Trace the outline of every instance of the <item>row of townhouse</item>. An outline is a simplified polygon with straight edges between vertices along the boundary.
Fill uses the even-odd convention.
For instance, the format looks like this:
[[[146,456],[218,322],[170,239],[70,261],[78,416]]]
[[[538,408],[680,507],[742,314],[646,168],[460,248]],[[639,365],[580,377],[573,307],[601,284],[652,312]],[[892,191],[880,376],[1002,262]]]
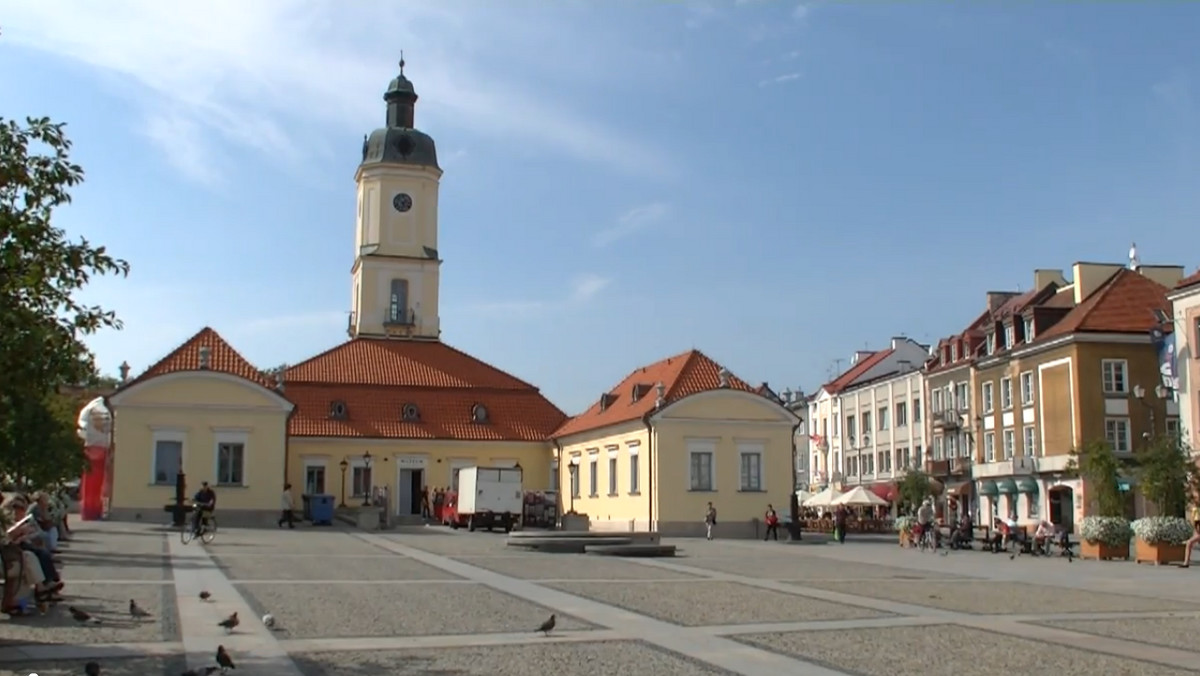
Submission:
[[[864,484],[886,499],[896,499],[896,483],[909,468],[918,467],[930,475],[940,508],[950,518],[967,509],[975,518],[1005,515],[1027,523],[1044,519],[1073,528],[1085,514],[1087,488],[1067,470],[1072,450],[1094,441],[1105,441],[1119,454],[1132,454],[1154,435],[1182,435],[1181,411],[1185,411],[1192,447],[1197,449],[1200,395],[1195,392],[1200,376],[1190,352],[1200,341],[1200,273],[1186,279],[1181,266],[1142,266],[1131,248],[1129,264],[1075,263],[1069,281],[1060,270],[1036,270],[1032,289],[1024,292],[987,292],[985,309],[960,332],[927,347],[905,338],[893,339],[889,349],[856,354],[849,369],[824,386],[809,400],[811,489],[828,484]],[[1153,509],[1141,498],[1135,477],[1121,481],[1131,518]]]

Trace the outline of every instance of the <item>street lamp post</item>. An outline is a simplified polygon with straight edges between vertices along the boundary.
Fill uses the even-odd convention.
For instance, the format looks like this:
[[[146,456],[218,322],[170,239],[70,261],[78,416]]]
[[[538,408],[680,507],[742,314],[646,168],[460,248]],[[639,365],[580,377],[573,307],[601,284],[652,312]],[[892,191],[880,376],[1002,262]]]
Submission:
[[[365,469],[365,479],[363,489],[364,496],[363,499],[363,507],[367,507],[370,506],[371,489],[371,465],[372,457],[369,450],[362,455]]]
[[[573,462],[569,463],[569,470],[570,484],[569,488],[570,494],[570,513],[574,514],[574,502],[577,489],[578,465]]]
[[[346,480],[346,474],[349,464],[347,460],[343,458],[340,462],[339,465],[341,472],[341,498],[339,508],[346,508],[347,506],[345,502]]]
[[[179,463],[179,469],[176,474],[175,491],[175,502],[173,512],[173,524],[175,527],[182,528],[186,521],[187,508],[185,507],[186,495],[186,478],[182,466],[182,456]]]
[[[1147,394],[1146,388],[1140,385],[1135,385],[1133,389],[1133,396],[1147,409],[1149,417],[1149,433],[1142,434],[1145,439],[1150,440],[1157,435],[1155,412],[1155,408],[1153,404],[1146,400]],[[1168,389],[1161,385],[1154,387],[1154,395],[1159,400],[1165,400],[1169,394]]]

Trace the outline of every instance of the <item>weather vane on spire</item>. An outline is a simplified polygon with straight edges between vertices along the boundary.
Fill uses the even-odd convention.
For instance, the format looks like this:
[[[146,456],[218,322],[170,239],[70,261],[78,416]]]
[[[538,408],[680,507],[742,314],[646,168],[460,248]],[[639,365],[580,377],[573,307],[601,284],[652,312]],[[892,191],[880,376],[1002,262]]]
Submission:
[[[401,57],[399,62],[400,74],[402,77],[404,71],[405,63],[404,54],[402,49],[401,52]]]

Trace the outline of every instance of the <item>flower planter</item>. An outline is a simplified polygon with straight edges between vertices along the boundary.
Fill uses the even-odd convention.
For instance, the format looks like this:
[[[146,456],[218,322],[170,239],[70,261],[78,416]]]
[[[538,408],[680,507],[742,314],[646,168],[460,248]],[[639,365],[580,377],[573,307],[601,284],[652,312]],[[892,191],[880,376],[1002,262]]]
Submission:
[[[1128,560],[1129,556],[1129,545],[1111,545],[1099,542],[1090,542],[1085,540],[1080,543],[1080,558],[1108,561],[1115,560]]]
[[[1183,561],[1185,557],[1185,546],[1161,542],[1152,543],[1146,542],[1140,538],[1136,538],[1136,551],[1135,562],[1140,563],[1151,563],[1158,565]]]
[[[910,533],[907,529],[899,531],[899,544],[902,548],[906,548],[910,546]]]

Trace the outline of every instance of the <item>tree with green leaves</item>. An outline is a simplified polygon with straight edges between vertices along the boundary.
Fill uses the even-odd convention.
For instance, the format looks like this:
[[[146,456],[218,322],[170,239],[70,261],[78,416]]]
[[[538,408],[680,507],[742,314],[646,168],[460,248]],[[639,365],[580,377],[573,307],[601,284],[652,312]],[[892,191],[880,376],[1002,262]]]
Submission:
[[[1086,495],[1090,497],[1097,516],[1106,517],[1125,517],[1125,503],[1119,483],[1123,468],[1123,464],[1113,451],[1111,445],[1106,441],[1092,441],[1080,449],[1073,449],[1067,468],[1068,472],[1083,479],[1087,486]]]
[[[931,482],[930,476],[918,468],[911,468],[898,483],[897,490],[901,505],[901,511],[914,511],[928,496],[932,495]]]
[[[64,125],[45,118],[28,118],[24,123],[0,118],[0,473],[19,471],[33,479],[34,473],[23,459],[31,452],[62,468],[65,477],[76,471],[73,459],[80,454],[78,440],[74,437],[75,415],[65,415],[55,397],[62,386],[95,383],[96,371],[93,357],[82,339],[105,327],[121,328],[115,313],[98,306],[84,305],[77,294],[95,275],[128,274],[128,264],[82,238],[75,242],[52,222],[56,209],[71,202],[70,190],[83,181],[83,170],[69,159],[71,144],[64,132]],[[73,441],[73,454],[52,459],[50,451],[67,451],[63,442],[69,435]],[[45,473],[37,471],[39,481],[45,479]]]
[[[1165,435],[1151,440],[1147,447],[1137,454],[1137,473],[1142,494],[1156,506],[1160,516],[1185,518],[1191,491],[1197,481],[1197,468],[1191,456],[1191,451],[1180,437]]]

